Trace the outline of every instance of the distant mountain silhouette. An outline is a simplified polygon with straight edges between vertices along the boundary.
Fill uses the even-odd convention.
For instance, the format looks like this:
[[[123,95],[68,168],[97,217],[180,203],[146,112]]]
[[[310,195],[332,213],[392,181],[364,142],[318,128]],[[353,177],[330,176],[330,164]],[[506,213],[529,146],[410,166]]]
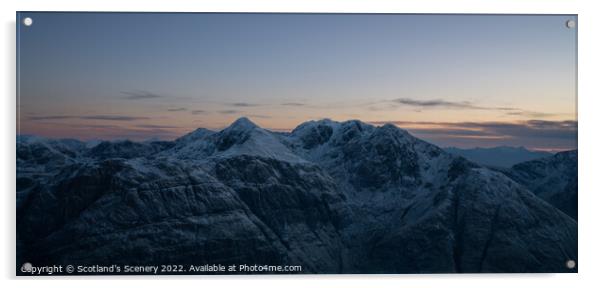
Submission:
[[[452,147],[444,148],[447,152],[464,157],[467,159],[482,165],[496,167],[501,167],[508,168],[518,163],[545,157],[553,155],[551,153],[540,151],[530,151],[523,147],[518,147],[498,146],[500,147],[486,148],[477,148],[465,149]]]

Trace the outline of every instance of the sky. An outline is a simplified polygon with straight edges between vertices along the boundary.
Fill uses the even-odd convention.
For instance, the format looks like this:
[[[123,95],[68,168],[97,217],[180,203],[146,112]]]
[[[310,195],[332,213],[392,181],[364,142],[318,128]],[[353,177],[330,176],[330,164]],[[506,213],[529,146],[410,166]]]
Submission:
[[[99,139],[174,139],[200,127],[219,130],[244,115],[265,129],[288,131],[305,121],[326,118],[339,121],[357,119],[377,125],[392,123],[420,138],[441,146],[471,147],[522,146],[535,150],[558,151],[577,148],[576,41],[578,28],[567,28],[566,21],[578,19],[573,15],[493,15],[305,14],[87,13],[57,13],[23,12],[17,14],[18,86],[18,133],[56,138]],[[25,27],[20,20],[30,16],[34,24]]]

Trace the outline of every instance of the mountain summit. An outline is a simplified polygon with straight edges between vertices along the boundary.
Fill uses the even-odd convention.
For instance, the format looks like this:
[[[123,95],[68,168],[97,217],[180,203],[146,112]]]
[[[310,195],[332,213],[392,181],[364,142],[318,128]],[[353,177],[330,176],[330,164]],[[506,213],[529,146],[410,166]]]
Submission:
[[[246,117],[240,117],[231,124],[226,130],[247,130],[257,128],[259,128],[256,124]]]
[[[290,133],[276,133],[262,128],[242,117],[221,131],[198,130],[172,142],[107,146],[100,157],[91,149],[78,145],[63,145],[59,143],[19,142],[17,154],[17,255],[19,263],[54,264],[126,264],[130,265],[219,263],[223,264],[258,263],[272,265],[302,265],[304,273],[574,272],[564,266],[567,260],[577,260],[577,222],[534,194],[529,185],[513,180],[503,173],[483,167],[417,138],[394,125],[374,126],[356,120],[341,122],[322,120],[303,123]]]

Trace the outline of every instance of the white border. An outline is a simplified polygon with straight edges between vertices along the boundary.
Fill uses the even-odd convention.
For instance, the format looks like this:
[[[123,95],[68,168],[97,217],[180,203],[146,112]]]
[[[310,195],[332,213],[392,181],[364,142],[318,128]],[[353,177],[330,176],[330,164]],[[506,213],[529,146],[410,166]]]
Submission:
[[[184,0],[168,1],[148,0],[142,1],[109,0],[93,2],[55,0],[51,1],[37,0],[13,1],[0,1],[2,20],[2,62],[4,66],[0,77],[4,91],[0,106],[2,110],[1,141],[2,164],[0,170],[3,187],[1,244],[3,258],[0,262],[0,271],[4,284],[24,286],[45,285],[67,287],[105,287],[109,285],[138,285],[142,287],[161,287],[171,284],[164,280],[173,280],[178,287],[204,285],[233,287],[240,286],[273,287],[329,287],[333,286],[356,287],[484,287],[570,287],[595,283],[599,275],[601,245],[598,241],[601,235],[599,222],[602,199],[598,183],[597,165],[602,165],[599,152],[602,147],[600,139],[602,121],[600,117],[602,108],[600,97],[600,54],[602,50],[600,43],[602,16],[596,8],[596,1],[525,0],[449,1],[382,1],[333,0],[315,1],[251,1],[247,0],[197,1]],[[579,274],[418,275],[316,275],[294,276],[213,276],[111,277],[58,277],[28,280],[14,277],[15,253],[15,119],[15,11],[141,11],[150,12],[167,11],[216,12],[354,12],[393,13],[508,13],[579,14],[579,194]],[[97,280],[83,283],[79,280]]]

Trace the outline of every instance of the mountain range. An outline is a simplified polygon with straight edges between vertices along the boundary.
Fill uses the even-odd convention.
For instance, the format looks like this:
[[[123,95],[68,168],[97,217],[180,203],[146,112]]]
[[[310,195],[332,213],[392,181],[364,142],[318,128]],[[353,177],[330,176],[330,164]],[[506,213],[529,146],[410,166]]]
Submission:
[[[553,155],[552,153],[541,151],[532,151],[522,147],[498,146],[499,147],[483,148],[478,147],[466,149],[463,148],[449,147],[443,149],[450,153],[461,156],[469,160],[482,165],[490,167],[509,168],[514,165],[523,162],[548,157]]]
[[[576,199],[576,151],[500,169],[487,168],[421,140],[393,125],[373,126],[356,120],[341,122],[326,120],[304,122],[289,133],[274,132],[261,128],[246,118],[240,118],[220,132],[200,128],[174,141],[153,142],[105,141],[93,146],[76,140],[58,140],[21,136],[17,138],[17,263],[31,262],[37,265],[72,264],[125,264],[132,265],[171,264],[240,264],[301,265],[304,273],[465,273],[490,272],[577,272],[565,266],[567,260],[577,260],[577,223],[572,211],[564,207],[565,199]]]

